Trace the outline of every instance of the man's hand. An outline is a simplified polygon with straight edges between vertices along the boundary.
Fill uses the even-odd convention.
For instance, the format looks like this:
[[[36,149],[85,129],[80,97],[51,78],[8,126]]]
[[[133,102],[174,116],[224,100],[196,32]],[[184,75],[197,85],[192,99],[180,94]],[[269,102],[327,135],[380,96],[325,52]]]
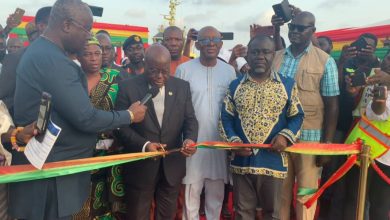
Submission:
[[[137,101],[130,106],[128,110],[132,112],[134,116],[132,123],[137,123],[143,121],[147,108],[145,105],[141,105],[140,101]]]
[[[282,135],[277,135],[276,138],[275,136],[271,142],[272,146],[271,147],[272,150],[279,152],[284,151],[284,149],[288,146],[288,142],[287,138]]]
[[[295,6],[290,4],[289,6],[292,12],[292,18],[293,18],[302,12],[303,11],[299,8]]]
[[[355,96],[356,96],[363,87],[361,86],[357,86],[353,87],[352,84],[352,80],[350,76],[348,75],[346,75],[345,78],[346,86],[346,90],[350,95]]]
[[[238,148],[240,149],[235,149],[231,151],[235,153],[234,154],[239,156],[246,157],[251,155],[252,153],[252,149],[250,148]],[[241,140],[237,139],[238,140],[235,140],[231,143],[244,143]]]
[[[181,153],[185,156],[187,157],[191,156],[196,153],[197,148],[193,145],[195,145],[195,142],[189,139],[186,139],[183,143],[183,145],[181,149]]]
[[[154,143],[148,143],[145,148],[145,152],[165,152],[165,150],[166,144]]]
[[[21,132],[17,133],[17,137],[16,135],[17,140],[22,142],[24,143],[28,143],[30,139],[38,134],[38,130],[37,129],[35,121],[24,128]]]
[[[368,77],[367,82],[367,83],[371,85],[377,84],[381,84],[387,86],[389,89],[390,87],[390,73],[387,73],[379,69],[374,69],[375,75]]]
[[[347,45],[343,46],[340,56],[339,61],[339,62],[341,61],[342,63],[351,58],[352,58],[356,57],[358,52],[357,53],[356,47],[351,47]]]
[[[239,44],[235,46],[234,47],[232,50],[231,56],[229,60],[229,64],[232,61],[236,60],[239,57],[245,57],[247,54],[247,47],[246,47],[241,44]]]
[[[20,25],[21,24],[21,20],[16,19],[16,15],[15,14],[11,14],[7,19],[6,23],[8,28],[11,30],[16,27]]]
[[[236,155],[244,157],[250,156],[252,153],[252,152],[251,148],[239,148],[241,149],[236,149],[232,150]]]
[[[361,51],[358,51],[358,55],[365,57],[369,58],[368,59],[372,61],[376,59],[376,57],[374,53],[375,53],[375,49],[374,47],[370,45],[366,45],[366,48],[362,48]]]
[[[187,39],[186,40],[190,42],[191,41],[195,41],[197,40],[198,32],[199,31],[197,31],[193,28],[192,28],[188,31],[187,35]]]
[[[252,24],[254,25],[250,25],[250,39],[254,38],[255,37],[257,32],[261,27],[261,26],[257,24]]]
[[[278,15],[273,15],[271,21],[271,22],[275,29],[276,30],[280,32],[280,27],[284,25],[285,22],[284,22],[283,18],[276,16]]]

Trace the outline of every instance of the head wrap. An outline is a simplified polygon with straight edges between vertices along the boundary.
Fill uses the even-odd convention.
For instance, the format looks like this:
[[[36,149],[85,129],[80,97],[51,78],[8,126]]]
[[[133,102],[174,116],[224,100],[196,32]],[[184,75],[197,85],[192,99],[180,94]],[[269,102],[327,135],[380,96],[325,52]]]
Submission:
[[[88,40],[87,45],[96,45],[100,47],[101,46],[99,42],[95,36],[92,37]]]

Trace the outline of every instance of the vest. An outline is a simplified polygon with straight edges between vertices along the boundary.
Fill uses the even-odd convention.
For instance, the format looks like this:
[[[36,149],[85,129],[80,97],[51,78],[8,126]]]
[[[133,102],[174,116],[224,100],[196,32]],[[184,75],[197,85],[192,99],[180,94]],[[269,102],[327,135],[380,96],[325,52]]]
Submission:
[[[295,75],[295,80],[297,84],[298,90],[298,95],[304,111],[305,116],[302,128],[306,130],[322,130],[323,126],[324,110],[324,105],[320,91],[320,82],[323,76],[325,70],[325,66],[328,59],[329,55],[324,52],[320,49],[311,45],[308,52],[304,54],[301,58],[297,68],[297,71]],[[284,56],[286,51],[284,49],[276,52],[275,57],[273,61],[273,69],[277,72],[283,75],[284,74],[279,71],[284,61]]]
[[[366,118],[363,113],[360,120],[355,126],[351,132],[348,136],[345,142],[346,144],[350,144],[354,142],[359,138],[365,142],[363,143],[371,147],[370,155],[372,159],[380,157],[390,149],[390,121],[386,120],[387,121],[370,121]]]

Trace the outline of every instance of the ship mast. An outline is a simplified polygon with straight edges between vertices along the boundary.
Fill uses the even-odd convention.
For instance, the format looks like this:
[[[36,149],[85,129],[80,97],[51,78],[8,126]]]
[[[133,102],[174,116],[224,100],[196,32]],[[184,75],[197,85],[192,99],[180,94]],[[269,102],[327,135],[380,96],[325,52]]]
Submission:
[[[176,10],[177,6],[181,4],[182,3],[178,0],[170,0],[169,5],[170,10],[169,11],[169,15],[164,15],[163,18],[169,22],[169,26],[173,26],[175,25],[176,17]]]

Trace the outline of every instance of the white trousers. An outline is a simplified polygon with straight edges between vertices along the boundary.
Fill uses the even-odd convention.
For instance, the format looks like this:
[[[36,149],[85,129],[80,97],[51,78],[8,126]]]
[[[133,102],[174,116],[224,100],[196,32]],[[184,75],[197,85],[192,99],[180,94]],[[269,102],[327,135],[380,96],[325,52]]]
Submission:
[[[215,180],[205,179],[200,182],[193,184],[185,184],[185,203],[183,209],[183,220],[199,220],[200,196],[202,192],[203,187],[205,187],[205,212],[207,220],[219,220],[223,202],[224,196],[224,179]]]

